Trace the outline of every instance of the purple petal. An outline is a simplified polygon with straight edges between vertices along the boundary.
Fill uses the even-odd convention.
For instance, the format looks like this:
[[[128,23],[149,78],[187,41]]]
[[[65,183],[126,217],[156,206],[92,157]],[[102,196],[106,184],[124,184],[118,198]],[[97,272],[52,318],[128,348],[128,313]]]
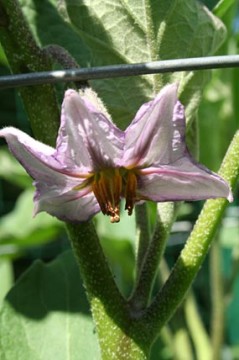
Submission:
[[[52,148],[37,141],[21,131],[10,127],[0,131],[0,137],[5,137],[10,149],[32,178],[35,179],[34,184],[36,186],[35,203],[35,213],[44,210],[51,214],[60,218],[75,221],[83,221],[82,218],[88,218],[96,212],[100,210],[91,192],[91,200],[89,195],[84,195],[89,189],[78,191],[72,189],[81,183],[84,179],[69,176],[64,173],[64,166],[57,161],[54,157],[55,149]]]
[[[75,90],[67,90],[65,96],[62,107],[61,122],[57,143],[57,151],[56,156],[62,163],[67,164],[71,170],[78,166],[84,172],[95,170],[104,167],[114,166],[122,155],[124,133],[115,127],[111,121],[107,119],[103,113],[96,109],[90,101],[82,97]]]
[[[226,198],[231,202],[233,199],[229,186],[222,178],[199,165],[193,163],[190,158],[184,157],[175,162],[173,165],[167,165],[156,168],[150,168],[141,170],[141,175],[139,178],[139,183],[138,192],[140,197],[159,202],[167,201],[192,200],[201,200],[211,198]]]
[[[174,84],[165,86],[154,100],[142,106],[139,110],[130,126],[126,130],[124,156],[122,162],[122,166],[129,167],[144,167],[168,164],[178,159],[183,154],[185,149],[184,138],[185,129],[184,108],[177,99],[177,84]]]
[[[45,211],[63,221],[79,222],[83,222],[89,220],[92,216],[100,211],[100,208],[98,203],[92,192],[84,196],[80,196],[79,192],[73,190],[60,196],[53,198],[49,196],[41,196],[40,199],[37,193],[34,199],[35,204],[34,215],[40,212]]]
[[[13,154],[18,160],[26,170],[32,178],[39,178],[39,180],[45,180],[46,173],[48,172],[54,176],[56,171],[62,169],[62,166],[53,156],[55,149],[42,143],[35,140],[28,135],[21,131],[12,127],[8,127],[0,130],[0,137],[4,137],[8,144],[9,148]]]

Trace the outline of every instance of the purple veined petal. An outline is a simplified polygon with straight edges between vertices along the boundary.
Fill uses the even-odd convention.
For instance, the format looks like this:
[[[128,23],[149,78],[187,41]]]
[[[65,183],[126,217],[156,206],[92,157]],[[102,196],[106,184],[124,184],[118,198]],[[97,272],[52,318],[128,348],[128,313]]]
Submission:
[[[0,130],[0,137],[4,137],[8,144],[9,148],[13,154],[27,171],[31,177],[36,178],[40,176],[43,180],[47,171],[51,172],[55,170],[57,171],[61,169],[62,165],[53,157],[55,149],[40,142],[34,139],[28,135],[21,131],[12,127],[8,127]]]
[[[187,201],[202,200],[212,198],[227,198],[230,202],[234,200],[230,189],[228,185],[221,177],[201,166],[193,163],[190,158],[185,157],[180,159],[172,165],[168,165],[157,168],[152,168],[144,169],[140,171],[141,174],[139,178],[138,193],[143,198],[159,202],[169,201],[189,200]]]
[[[81,183],[84,179],[68,176],[63,173],[62,165],[58,163],[54,157],[55,149],[41,143],[35,140],[26,134],[19,130],[14,128],[6,128],[0,131],[0,137],[5,137],[10,149],[32,178],[35,179],[34,184],[36,187],[36,191],[34,199],[35,205],[34,214],[44,211],[63,220],[80,222],[88,219],[100,210],[97,202],[93,194],[89,188],[78,191],[72,189]]]
[[[40,198],[38,192],[34,198],[35,205],[34,214],[35,215],[40,212],[45,211],[51,215],[54,216],[63,221],[78,222],[83,222],[88,220],[94,215],[100,211],[100,208],[98,203],[92,192],[90,192],[87,194],[80,193],[74,190],[73,190],[61,196],[52,198],[48,196],[41,197]]]
[[[103,167],[107,167],[114,166],[122,155],[123,143],[124,134],[102,113],[96,109],[90,101],[82,97],[75,90],[67,90],[64,99],[62,106],[61,123],[57,141],[57,149],[56,156],[63,164],[68,164],[69,168],[74,168],[75,164],[83,170],[83,172],[97,170]]]
[[[11,151],[28,173],[37,183],[41,184],[43,190],[53,197],[67,192],[74,187],[80,184],[84,179],[69,176],[64,174],[65,167],[54,158],[55,149],[35,140],[28,135],[21,131],[11,127],[0,130],[0,136],[5,138]]]
[[[185,148],[184,138],[185,130],[184,108],[177,99],[177,83],[165,86],[154,100],[144,105],[140,108],[133,121],[126,130],[124,154],[122,161],[122,166],[127,167],[138,167],[155,166],[168,164],[176,160],[183,155]]]

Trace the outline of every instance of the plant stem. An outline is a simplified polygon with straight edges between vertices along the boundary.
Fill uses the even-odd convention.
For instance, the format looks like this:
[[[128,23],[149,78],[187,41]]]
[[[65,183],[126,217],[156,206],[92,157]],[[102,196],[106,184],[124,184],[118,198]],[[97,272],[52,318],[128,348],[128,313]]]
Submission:
[[[136,310],[143,309],[148,305],[154,280],[157,273],[158,268],[160,259],[163,253],[168,235],[170,231],[173,221],[175,213],[175,203],[167,203],[163,204],[158,204],[158,217],[153,236],[144,255],[142,262],[139,276],[134,290],[131,296],[130,301],[131,306]]]
[[[138,242],[137,256],[136,265],[136,281],[139,277],[139,276],[141,269],[142,263],[146,252],[150,242],[149,222],[147,209],[147,205],[148,204],[144,203],[141,205],[139,205],[135,207],[136,222],[136,226]]]
[[[51,63],[49,57],[37,45],[30,31],[20,7],[19,3],[15,0],[0,0],[0,40],[5,52],[10,66],[13,73],[21,73],[38,72],[51,70]],[[42,85],[40,86],[34,86],[30,88],[24,87],[20,88],[20,93],[32,127],[33,132],[37,139],[50,145],[54,146],[59,124],[59,112],[54,89],[51,85]]]
[[[182,301],[201,265],[205,257],[223,215],[223,213],[228,203],[226,199],[218,199],[214,200],[208,200],[205,204],[201,213],[187,242],[176,263],[168,279],[161,290],[157,295],[150,307],[146,311],[142,320],[145,324],[151,323],[151,328],[152,336],[156,336],[164,324],[168,321]],[[237,131],[230,145],[219,172],[222,177],[234,188],[239,175],[239,131]]]
[[[86,288],[98,334],[103,360],[116,359],[120,360],[125,358],[135,360],[146,359],[149,351],[150,342],[148,345],[140,342],[137,335],[137,328],[135,331],[135,320],[132,319],[126,301],[120,293],[115,283],[102,249],[94,227],[92,223],[84,223],[77,225],[68,223],[67,228],[72,245]]]

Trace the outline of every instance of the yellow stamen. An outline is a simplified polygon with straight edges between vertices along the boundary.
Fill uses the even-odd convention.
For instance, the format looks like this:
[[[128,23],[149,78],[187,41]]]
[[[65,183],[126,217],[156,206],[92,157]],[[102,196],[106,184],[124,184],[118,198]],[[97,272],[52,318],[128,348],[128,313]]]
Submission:
[[[100,172],[95,175],[94,180],[92,185],[92,189],[100,206],[102,213],[110,216],[110,221],[113,223],[120,221],[120,199],[122,188],[122,178],[119,172],[119,169],[107,169]]]
[[[102,213],[110,217],[110,221],[113,223],[120,222],[120,203],[121,197],[125,197],[126,201],[125,209],[128,211],[128,215],[132,214],[134,206],[136,200],[136,196],[137,180],[136,171],[123,168],[114,168],[110,169],[105,169],[90,175],[84,182],[74,188],[76,190],[81,190],[86,187],[92,190],[100,206]]]

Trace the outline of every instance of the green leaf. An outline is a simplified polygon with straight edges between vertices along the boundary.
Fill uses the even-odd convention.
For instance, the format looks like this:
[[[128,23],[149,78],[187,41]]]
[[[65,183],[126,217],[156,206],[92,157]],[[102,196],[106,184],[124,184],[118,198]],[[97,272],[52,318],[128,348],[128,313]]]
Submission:
[[[22,10],[29,23],[31,29],[38,44],[43,47],[52,44],[57,44],[65,48],[74,56],[75,56],[81,66],[87,66],[87,62],[89,58],[89,50],[85,43],[80,38],[72,27],[69,22],[64,3],[64,1],[52,0],[45,1],[31,0],[18,0],[22,7]]]
[[[55,238],[63,228],[63,223],[45,213],[40,213],[34,219],[32,218],[33,206],[33,189],[27,189],[19,197],[16,203],[14,210],[10,213],[2,217],[0,221],[0,244],[6,245],[7,244],[11,244],[16,246],[16,251],[25,246],[30,246],[47,242]],[[0,256],[2,251],[0,246]]]
[[[17,161],[9,152],[10,151],[6,148],[1,148],[0,151],[0,177],[14,184],[24,188],[31,186],[32,182],[32,180],[21,165]]]
[[[81,66],[97,66],[101,65],[142,62],[163,59],[172,59],[212,55],[218,49],[225,36],[225,29],[222,23],[198,2],[194,0],[150,1],[135,0],[123,1],[114,0],[110,1],[102,0],[99,6],[98,0],[66,0],[68,15],[63,3],[56,0],[47,1],[21,0],[24,12],[39,43],[43,46],[49,44],[56,43],[66,48],[77,60]],[[118,126],[125,128],[129,123],[140,105],[153,97],[166,82],[180,81],[179,91],[183,102],[187,109],[187,117],[189,122],[193,119],[199,103],[202,88],[208,79],[208,72],[188,73],[184,72],[175,74],[153,75],[92,81],[93,86],[102,98]],[[69,19],[74,26],[70,26]]]
[[[229,9],[231,6],[235,4],[235,1],[233,0],[220,0],[216,5],[213,10],[213,13],[217,16],[221,18],[222,18]]]
[[[74,360],[82,359],[89,360],[95,360],[100,359],[99,350],[93,324],[89,312],[88,304],[85,296],[78,269],[71,251],[68,251],[49,264],[46,265],[39,261],[35,262],[33,266],[25,273],[10,292],[5,301],[0,314],[0,327],[1,331],[0,342],[0,358],[3,360],[24,359],[39,360],[52,359],[63,360],[67,359]]]
[[[221,22],[208,12],[204,7],[194,0],[169,1],[165,0],[159,2],[135,0],[127,1],[101,1],[100,7],[97,0],[90,1],[74,0],[66,0],[68,13],[72,23],[78,31],[79,37],[86,42],[91,50],[90,65],[94,66],[119,63],[134,63],[146,61],[183,58],[188,57],[204,56],[214,53],[224,38],[225,30]],[[138,107],[147,99],[152,98],[162,85],[180,79],[180,91],[182,100],[188,108],[188,117],[193,116],[197,107],[200,96],[200,88],[204,85],[206,78],[204,73],[193,75],[193,73],[177,73],[179,74],[155,75],[131,78],[125,78],[94,82],[94,85],[109,107],[110,112],[114,115],[116,122],[122,126],[128,124]]]

